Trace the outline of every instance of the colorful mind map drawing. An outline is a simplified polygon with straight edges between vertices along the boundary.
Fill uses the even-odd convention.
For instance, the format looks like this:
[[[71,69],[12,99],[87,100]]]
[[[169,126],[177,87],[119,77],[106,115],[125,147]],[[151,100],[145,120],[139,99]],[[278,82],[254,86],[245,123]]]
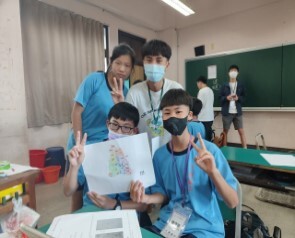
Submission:
[[[112,177],[116,176],[120,174],[125,175],[131,175],[132,171],[129,165],[129,163],[127,159],[129,155],[125,155],[123,150],[121,148],[114,145],[111,145],[109,151],[110,151],[109,156],[110,154],[109,163],[109,176]]]

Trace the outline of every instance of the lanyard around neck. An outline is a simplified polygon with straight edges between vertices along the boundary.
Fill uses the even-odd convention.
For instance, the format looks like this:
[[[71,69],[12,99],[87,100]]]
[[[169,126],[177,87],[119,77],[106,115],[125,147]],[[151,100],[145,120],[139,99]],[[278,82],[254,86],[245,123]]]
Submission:
[[[154,110],[153,103],[150,90],[148,85],[147,84],[148,90],[148,91],[150,102],[151,108],[153,115],[153,117],[155,125],[157,125],[160,114],[160,108],[157,109],[157,117],[155,114]],[[165,80],[164,78],[163,82],[160,95],[160,102],[161,102],[163,94],[163,91]]]
[[[187,189],[187,185],[188,169],[188,162],[190,154],[191,146],[191,142],[189,143],[186,156],[185,163],[185,168],[182,181],[181,182],[180,174],[177,167],[175,157],[174,159],[174,154],[172,141],[170,141],[170,145],[172,152],[172,157],[173,163],[175,167],[177,180],[181,191],[182,197],[183,198],[182,205],[184,206],[186,194]],[[191,136],[190,138],[190,142],[191,140],[192,138]]]

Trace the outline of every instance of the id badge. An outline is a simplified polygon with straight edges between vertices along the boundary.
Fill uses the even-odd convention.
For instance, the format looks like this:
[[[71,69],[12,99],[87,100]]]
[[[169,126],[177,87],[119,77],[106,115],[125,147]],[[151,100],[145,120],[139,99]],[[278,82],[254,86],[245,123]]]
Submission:
[[[173,209],[173,211],[166,224],[160,234],[166,238],[177,238],[181,236],[183,231],[184,231],[192,213],[192,209],[188,207],[182,207],[182,205],[178,203],[176,203]]]

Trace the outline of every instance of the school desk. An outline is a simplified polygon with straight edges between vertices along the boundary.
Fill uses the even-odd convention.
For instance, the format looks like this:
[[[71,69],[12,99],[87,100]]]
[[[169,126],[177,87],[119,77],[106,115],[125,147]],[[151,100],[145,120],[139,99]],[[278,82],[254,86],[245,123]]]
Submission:
[[[270,154],[284,154],[288,155],[288,153],[277,152],[264,150],[248,149],[239,148],[235,147],[230,147],[226,146],[221,148],[221,150],[232,168],[235,175],[240,182],[246,184],[278,190],[285,191],[291,190],[295,190],[295,167],[281,166],[273,166],[268,163],[261,155],[261,153]]]
[[[18,174],[0,178],[0,190],[3,190],[19,184],[24,184],[24,194],[22,195],[23,203],[27,205],[31,208],[35,210],[36,210],[36,205],[35,184],[35,180],[38,175],[39,175],[40,171],[41,170],[32,170],[24,172]],[[0,215],[7,213],[11,211],[12,211],[13,205],[11,201],[9,201],[4,205],[0,205]]]
[[[102,211],[102,209],[98,208],[99,207],[93,205],[88,205],[90,206],[86,206],[80,209],[73,213],[93,212],[95,212]],[[156,238],[161,237],[155,234],[150,232],[143,228],[141,228],[142,237],[145,238]],[[39,229],[39,230],[45,233],[49,228],[50,224],[44,226],[40,228]]]

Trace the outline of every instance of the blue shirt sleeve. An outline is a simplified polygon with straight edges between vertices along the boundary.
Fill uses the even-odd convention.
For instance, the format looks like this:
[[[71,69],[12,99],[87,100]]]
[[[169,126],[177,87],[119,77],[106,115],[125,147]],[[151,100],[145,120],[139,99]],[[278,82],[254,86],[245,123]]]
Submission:
[[[237,191],[237,180],[233,174],[228,162],[221,151],[215,144],[208,142],[206,143],[205,141],[207,147],[207,145],[208,145],[207,149],[211,152],[215,159],[216,166],[219,171],[229,186],[230,186],[235,190]],[[219,200],[223,201],[222,197],[221,197],[216,188],[214,185],[213,181],[212,184],[214,191],[217,196]]]
[[[104,73],[100,72],[96,72],[92,73],[87,76],[86,77],[80,85],[76,94],[74,101],[77,102],[83,106],[84,109],[87,105],[90,99],[95,93],[99,88],[99,84],[100,86],[102,82],[102,80],[105,80]]]
[[[157,155],[160,153],[156,153],[159,151],[156,151],[156,152],[153,159],[153,163],[155,175],[156,181],[155,185],[151,186],[150,188],[150,192],[151,194],[158,193],[165,195],[163,196],[167,196],[167,195],[163,181],[163,179],[161,175],[157,161]]]
[[[203,124],[204,123],[193,121],[189,121],[187,125],[189,133],[194,136],[196,137],[198,133],[200,133],[202,138],[205,138],[206,134],[205,136],[205,128]]]

